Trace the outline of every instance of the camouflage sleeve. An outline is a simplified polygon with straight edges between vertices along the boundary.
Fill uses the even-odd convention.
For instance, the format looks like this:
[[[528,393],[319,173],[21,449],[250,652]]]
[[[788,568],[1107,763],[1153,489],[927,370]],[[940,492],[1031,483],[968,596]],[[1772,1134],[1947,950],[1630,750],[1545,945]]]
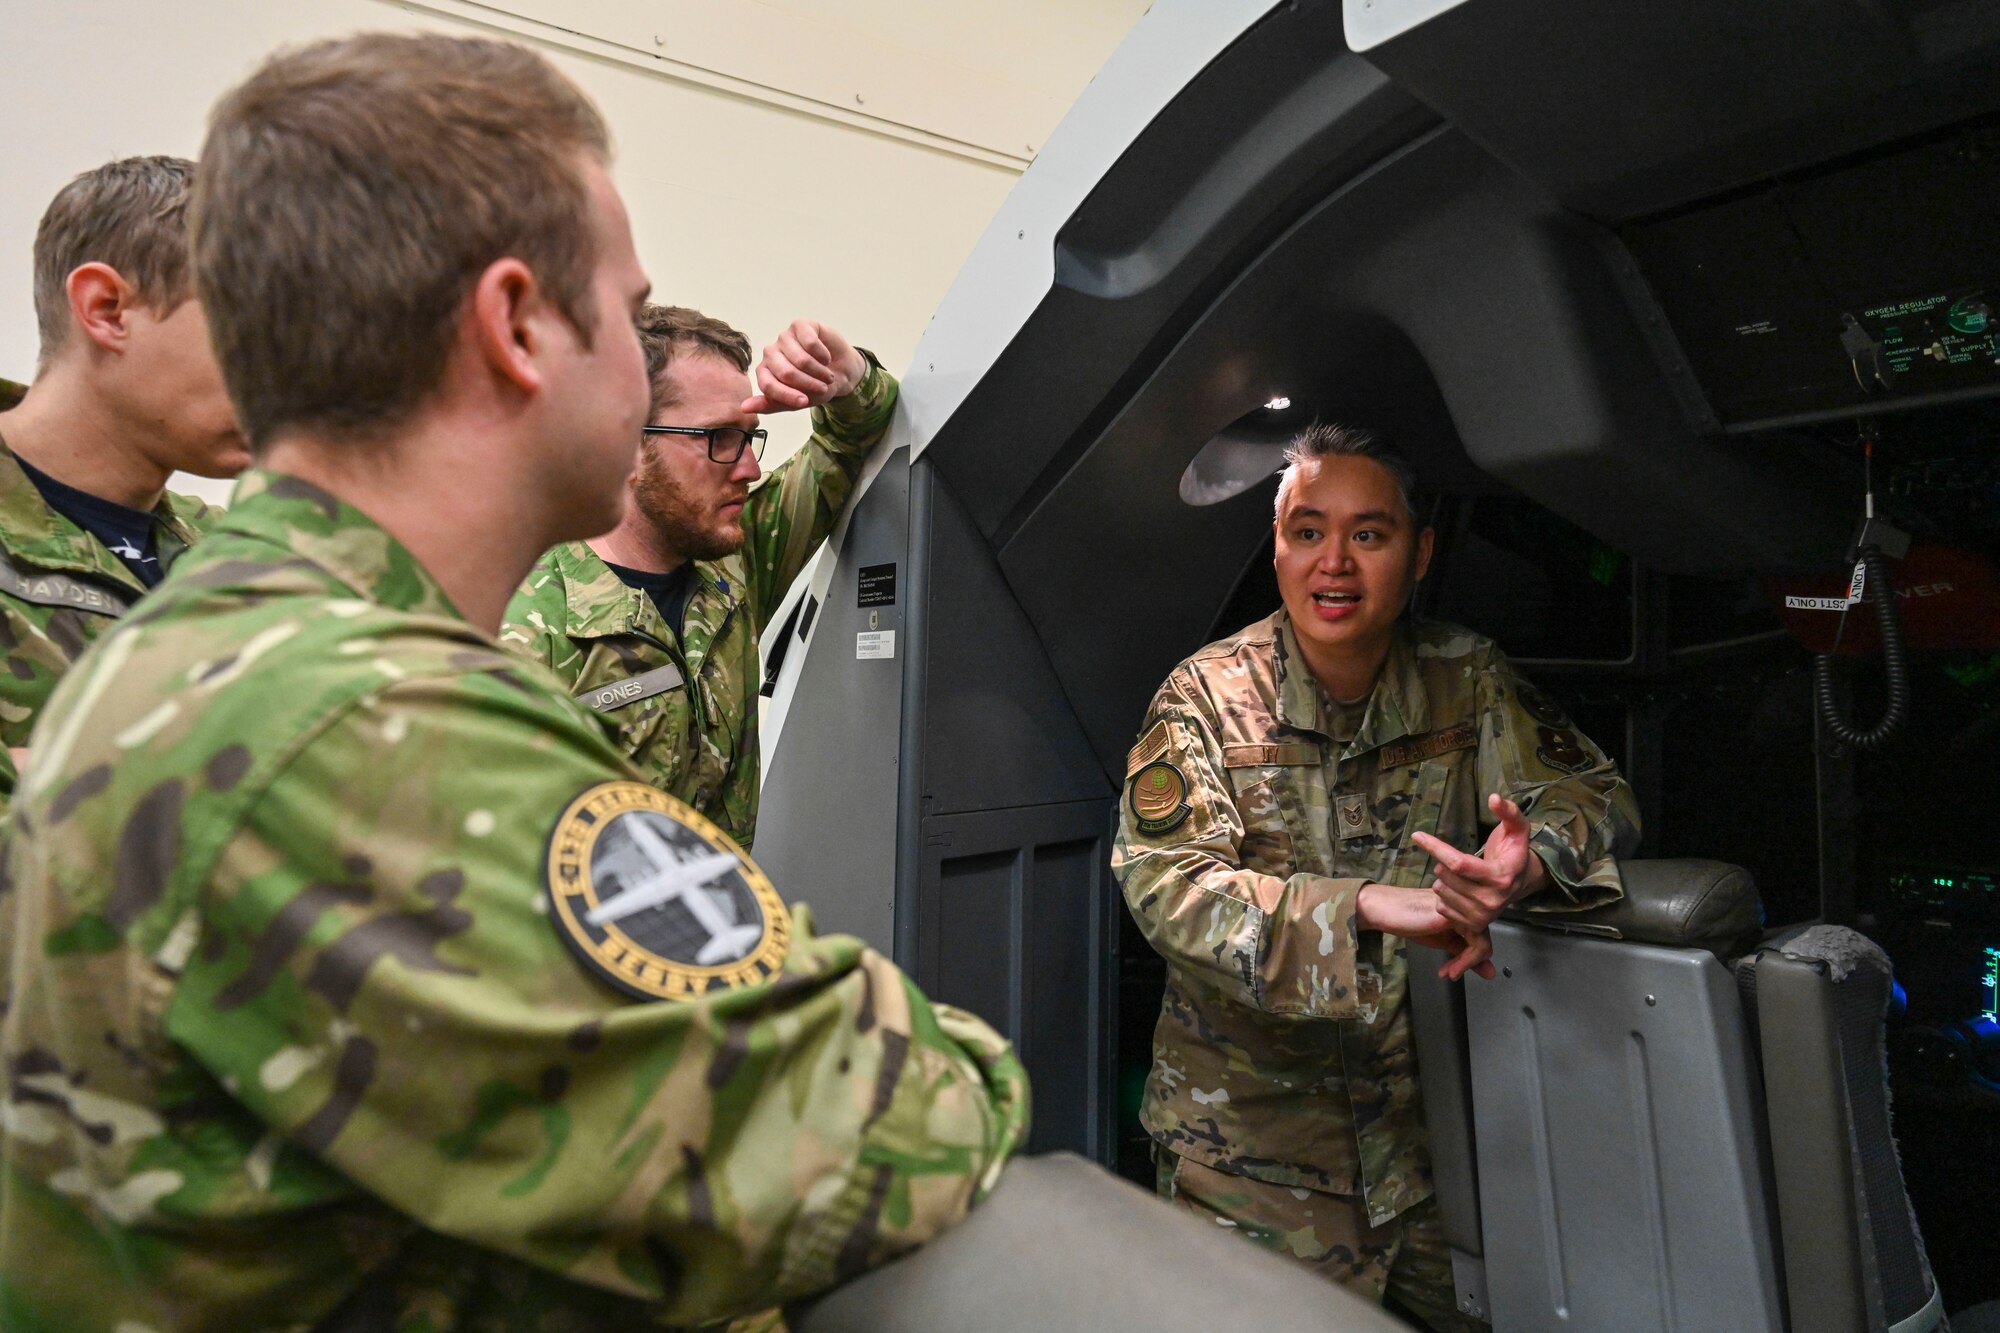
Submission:
[[[1639,816],[1630,786],[1602,750],[1575,728],[1557,704],[1497,653],[1479,678],[1477,702],[1481,730],[1478,758],[1481,823],[1489,828],[1495,821],[1484,805],[1484,793],[1500,792],[1520,806],[1533,830],[1531,845],[1547,867],[1555,889],[1523,904],[1532,910],[1577,910],[1616,900],[1624,893],[1615,858],[1632,853],[1640,839]]]
[[[749,496],[744,517],[748,601],[759,633],[816,548],[827,538],[851,493],[869,453],[887,432],[898,393],[897,381],[867,352],[869,371],[854,392],[812,411],[812,433],[806,445],[783,463]]]
[[[802,910],[774,975],[678,1001],[635,1002],[589,973],[559,934],[548,892],[559,826],[581,793],[640,787],[578,714],[489,673],[443,680],[406,679],[354,704],[271,779],[237,832],[214,855],[202,928],[166,1014],[166,1030],[284,1142],[263,1176],[286,1180],[309,1154],[429,1230],[504,1252],[578,1283],[653,1302],[672,1324],[704,1322],[800,1298],[912,1247],[956,1221],[992,1184],[1026,1130],[1026,1077],[1006,1042],[978,1019],[929,1002],[893,965],[850,937],[813,938]]]
[[[197,536],[202,536],[225,515],[222,506],[212,504],[192,494],[168,492],[174,516]]]
[[[83,649],[82,635],[63,617],[74,617],[79,613],[52,608],[25,607],[10,598],[0,597],[0,633],[5,643],[5,669],[0,671],[0,748],[27,747],[35,721],[71,663],[72,654]],[[19,776],[10,759],[0,767],[0,814],[11,803]],[[51,625],[60,634],[65,627],[74,641],[66,651],[51,635]]]
[[[568,688],[574,689],[586,656],[562,630],[568,615],[562,576],[544,560],[536,565],[508,603],[498,637],[504,647],[550,668]]]
[[[1356,975],[1358,936],[1355,908],[1363,880],[1302,873],[1261,873],[1245,865],[1245,842],[1250,826],[1278,821],[1275,799],[1265,793],[1268,808],[1238,808],[1212,724],[1171,679],[1152,703],[1147,729],[1130,755],[1112,862],[1127,905],[1151,946],[1171,963],[1197,973],[1233,1001],[1273,1015],[1337,1019],[1358,1018]]]

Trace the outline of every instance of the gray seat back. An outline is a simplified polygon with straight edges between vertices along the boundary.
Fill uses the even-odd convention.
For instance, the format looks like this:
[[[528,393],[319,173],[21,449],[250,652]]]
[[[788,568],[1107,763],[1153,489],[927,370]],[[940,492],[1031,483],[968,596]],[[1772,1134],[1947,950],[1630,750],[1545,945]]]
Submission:
[[[1057,1154],[1012,1162],[996,1191],[964,1223],[910,1256],[853,1281],[805,1310],[789,1312],[788,1327],[799,1333],[1166,1333],[1251,1329],[1264,1333],[1398,1333],[1406,1327],[1375,1307],[1293,1262],[1262,1251],[1236,1234],[1204,1223],[1073,1155]]]
[[[1876,944],[1846,927],[1814,926],[1781,933],[1735,965],[1743,1000],[1758,1033],[1764,1088],[1773,1134],[1772,1158],[1792,1327],[1835,1333],[1920,1333],[1939,1324],[1943,1306],[1903,1182],[1890,1123],[1883,1023],[1891,987],[1890,962]]]
[[[1567,1328],[1608,1332],[1783,1329],[1760,1091],[1748,1032],[1729,970],[1707,950],[1618,942],[1503,921],[1492,928],[1498,979],[1471,982],[1466,996],[1488,1292],[1498,1333]]]
[[[1703,1274],[1677,1270],[1672,1256],[1637,1252],[1667,1245],[1660,1204],[1653,1204],[1649,1231],[1635,1212],[1617,1216],[1611,1229],[1654,1288],[1643,1298],[1602,1265],[1585,1268],[1575,1279],[1560,1274],[1577,1263],[1563,1251],[1561,1215],[1573,1226],[1590,1213],[1579,1200],[1560,1209],[1538,1182],[1529,1094],[1547,1097],[1546,1089],[1530,1088],[1519,1055],[1527,1016],[1505,1006],[1530,1003],[1524,988],[1540,975],[1511,967],[1498,986],[1473,979],[1463,989],[1434,975],[1443,954],[1417,949],[1410,970],[1412,1021],[1432,1151],[1434,1185],[1445,1239],[1451,1249],[1459,1306],[1468,1313],[1492,1318],[1485,1236],[1496,1236],[1498,1282],[1508,1293],[1497,1327],[1620,1327],[1633,1302],[1663,1311],[1661,1327],[1694,1327],[1672,1286],[1705,1286]],[[1628,892],[1622,903],[1588,913],[1553,915],[1516,914],[1521,924],[1540,928],[1525,938],[1514,925],[1501,927],[1506,946],[1540,957],[1548,942],[1534,943],[1550,928],[1591,940],[1692,944],[1727,958],[1756,938],[1763,920],[1753,884],[1737,867],[1709,861],[1634,861],[1624,867]],[[1581,1006],[1579,1014],[1557,1013],[1552,996],[1538,999],[1541,1018],[1567,1025],[1586,1017],[1612,1029],[1605,1044],[1614,1063],[1581,1071],[1629,1084],[1632,1028],[1618,1029],[1618,1011]],[[1642,1194],[1643,1181],[1604,1173],[1585,1161],[1567,1164],[1577,1145],[1564,1141],[1562,1177],[1601,1194],[1594,1203],[1613,1211]],[[1501,1034],[1479,1063],[1498,1072],[1480,1076],[1484,1120],[1475,1144],[1472,1051],[1466,997],[1484,1008],[1483,1027]],[[1673,974],[1692,984],[1700,1005],[1730,1023],[1729,1006],[1715,999],[1720,974],[1691,960]],[[1725,1079],[1711,1060],[1705,1087],[1724,1100],[1755,1101],[1755,1079],[1739,1073]],[[1505,1224],[1481,1217],[1481,1163],[1495,1159]],[[1658,1023],[1661,991],[1619,985],[1647,1024]],[[1753,1257],[1738,1283],[1766,1291]],[[1585,1313],[1601,1300],[1612,1313],[1601,1324],[1590,1323]],[[1617,1145],[1653,1131],[1628,1122]],[[1738,1144],[1739,1157],[1757,1158],[1755,1141]],[[1578,1093],[1572,1088],[1554,1113],[1561,1119]],[[1614,966],[1619,954],[1599,954],[1600,966]],[[1628,1096],[1620,1112],[1631,1122],[1635,1110]],[[1575,1298],[1569,1293],[1579,1279],[1590,1290]],[[1550,1158],[1539,1172],[1551,1176],[1558,1167]],[[1582,1105],[1597,1104],[1600,1093],[1591,1089]],[[1537,1210],[1545,1198],[1553,1211],[1545,1218]],[[1554,1057],[1566,1063],[1573,1053],[1564,1047]],[[1546,1046],[1547,1024],[1534,1035]]]

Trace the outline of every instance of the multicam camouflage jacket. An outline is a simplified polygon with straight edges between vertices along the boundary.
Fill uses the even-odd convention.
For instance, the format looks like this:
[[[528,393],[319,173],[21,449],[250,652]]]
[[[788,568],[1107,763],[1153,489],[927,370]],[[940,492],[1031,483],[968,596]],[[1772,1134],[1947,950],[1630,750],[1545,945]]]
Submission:
[[[56,684],[87,646],[148,589],[101,540],[52,509],[0,440],[0,650],[5,652],[5,669],[0,671],[0,746],[22,747]],[[197,498],[168,494],[156,510],[158,555],[163,568],[171,565],[213,517],[210,508]],[[0,811],[13,792],[16,777],[11,763],[0,753]],[[0,380],[0,410],[12,405],[17,387]]]
[[[561,545],[543,556],[508,607],[501,640],[548,664],[577,696],[616,722],[620,745],[651,783],[690,805],[748,848],[754,839],[759,789],[758,693],[762,682],[758,637],[811,554],[830,533],[869,452],[887,429],[897,395],[897,381],[870,358],[870,372],[853,393],[813,411],[811,439],[752,492],[742,514],[746,543],[734,556],[694,565],[697,579],[678,640],[645,593],[625,585],[584,542]]]
[[[707,1321],[790,1300],[905,1250],[954,1222],[991,1184],[1026,1128],[1026,1079],[1005,1042],[976,1018],[930,1003],[889,963],[850,938],[817,938],[725,836],[639,780],[601,725],[546,673],[467,624],[405,548],[353,508],[292,477],[250,473],[231,511],[148,600],[89,651],[49,705],[0,849],[0,920],[13,974],[0,1039],[8,1087],[0,1106],[0,1324],[11,1333],[234,1333],[315,1327],[551,1333]]]
[[[1476,852],[1493,820],[1484,798],[1497,791],[1520,803],[1554,883],[1533,905],[1569,909],[1612,900],[1623,892],[1613,857],[1637,844],[1638,820],[1630,789],[1603,754],[1487,640],[1460,628],[1422,621],[1402,626],[1350,744],[1333,740],[1335,707],[1305,667],[1283,611],[1187,658],[1155,695],[1140,742],[1131,753],[1114,862],[1130,912],[1169,967],[1141,1120],[1159,1145],[1210,1166],[1282,1185],[1362,1197],[1376,1226],[1430,1195],[1428,1149],[1410,1042],[1403,940],[1356,927],[1355,901],[1365,882],[1421,888],[1435,878],[1434,862],[1410,840],[1418,830]]]

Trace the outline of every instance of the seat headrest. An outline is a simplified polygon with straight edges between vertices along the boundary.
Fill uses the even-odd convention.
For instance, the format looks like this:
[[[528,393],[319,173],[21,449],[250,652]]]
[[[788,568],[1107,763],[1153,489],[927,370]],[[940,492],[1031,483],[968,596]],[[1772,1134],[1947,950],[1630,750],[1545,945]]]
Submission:
[[[1894,971],[1890,958],[1880,945],[1852,928],[1821,923],[1807,923],[1782,930],[1760,941],[1757,952],[1775,951],[1794,959],[1823,964],[1830,981],[1843,983],[1859,968],[1872,971],[1885,981],[1893,980]]]
[[[1543,928],[1661,946],[1706,949],[1727,962],[1753,944],[1765,924],[1761,900],[1750,874],[1741,867],[1717,861],[1693,859],[1628,860],[1619,863],[1625,895],[1614,902],[1576,913],[1509,909],[1509,919]]]

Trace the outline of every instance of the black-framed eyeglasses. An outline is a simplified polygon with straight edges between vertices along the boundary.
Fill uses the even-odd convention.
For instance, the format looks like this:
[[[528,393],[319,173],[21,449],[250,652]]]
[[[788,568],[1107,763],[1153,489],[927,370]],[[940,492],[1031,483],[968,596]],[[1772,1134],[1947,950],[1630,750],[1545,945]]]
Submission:
[[[705,438],[708,458],[718,464],[733,464],[739,461],[746,445],[750,447],[754,458],[760,459],[769,433],[763,429],[748,430],[731,426],[708,427],[656,426],[642,426],[642,434],[697,436]]]

